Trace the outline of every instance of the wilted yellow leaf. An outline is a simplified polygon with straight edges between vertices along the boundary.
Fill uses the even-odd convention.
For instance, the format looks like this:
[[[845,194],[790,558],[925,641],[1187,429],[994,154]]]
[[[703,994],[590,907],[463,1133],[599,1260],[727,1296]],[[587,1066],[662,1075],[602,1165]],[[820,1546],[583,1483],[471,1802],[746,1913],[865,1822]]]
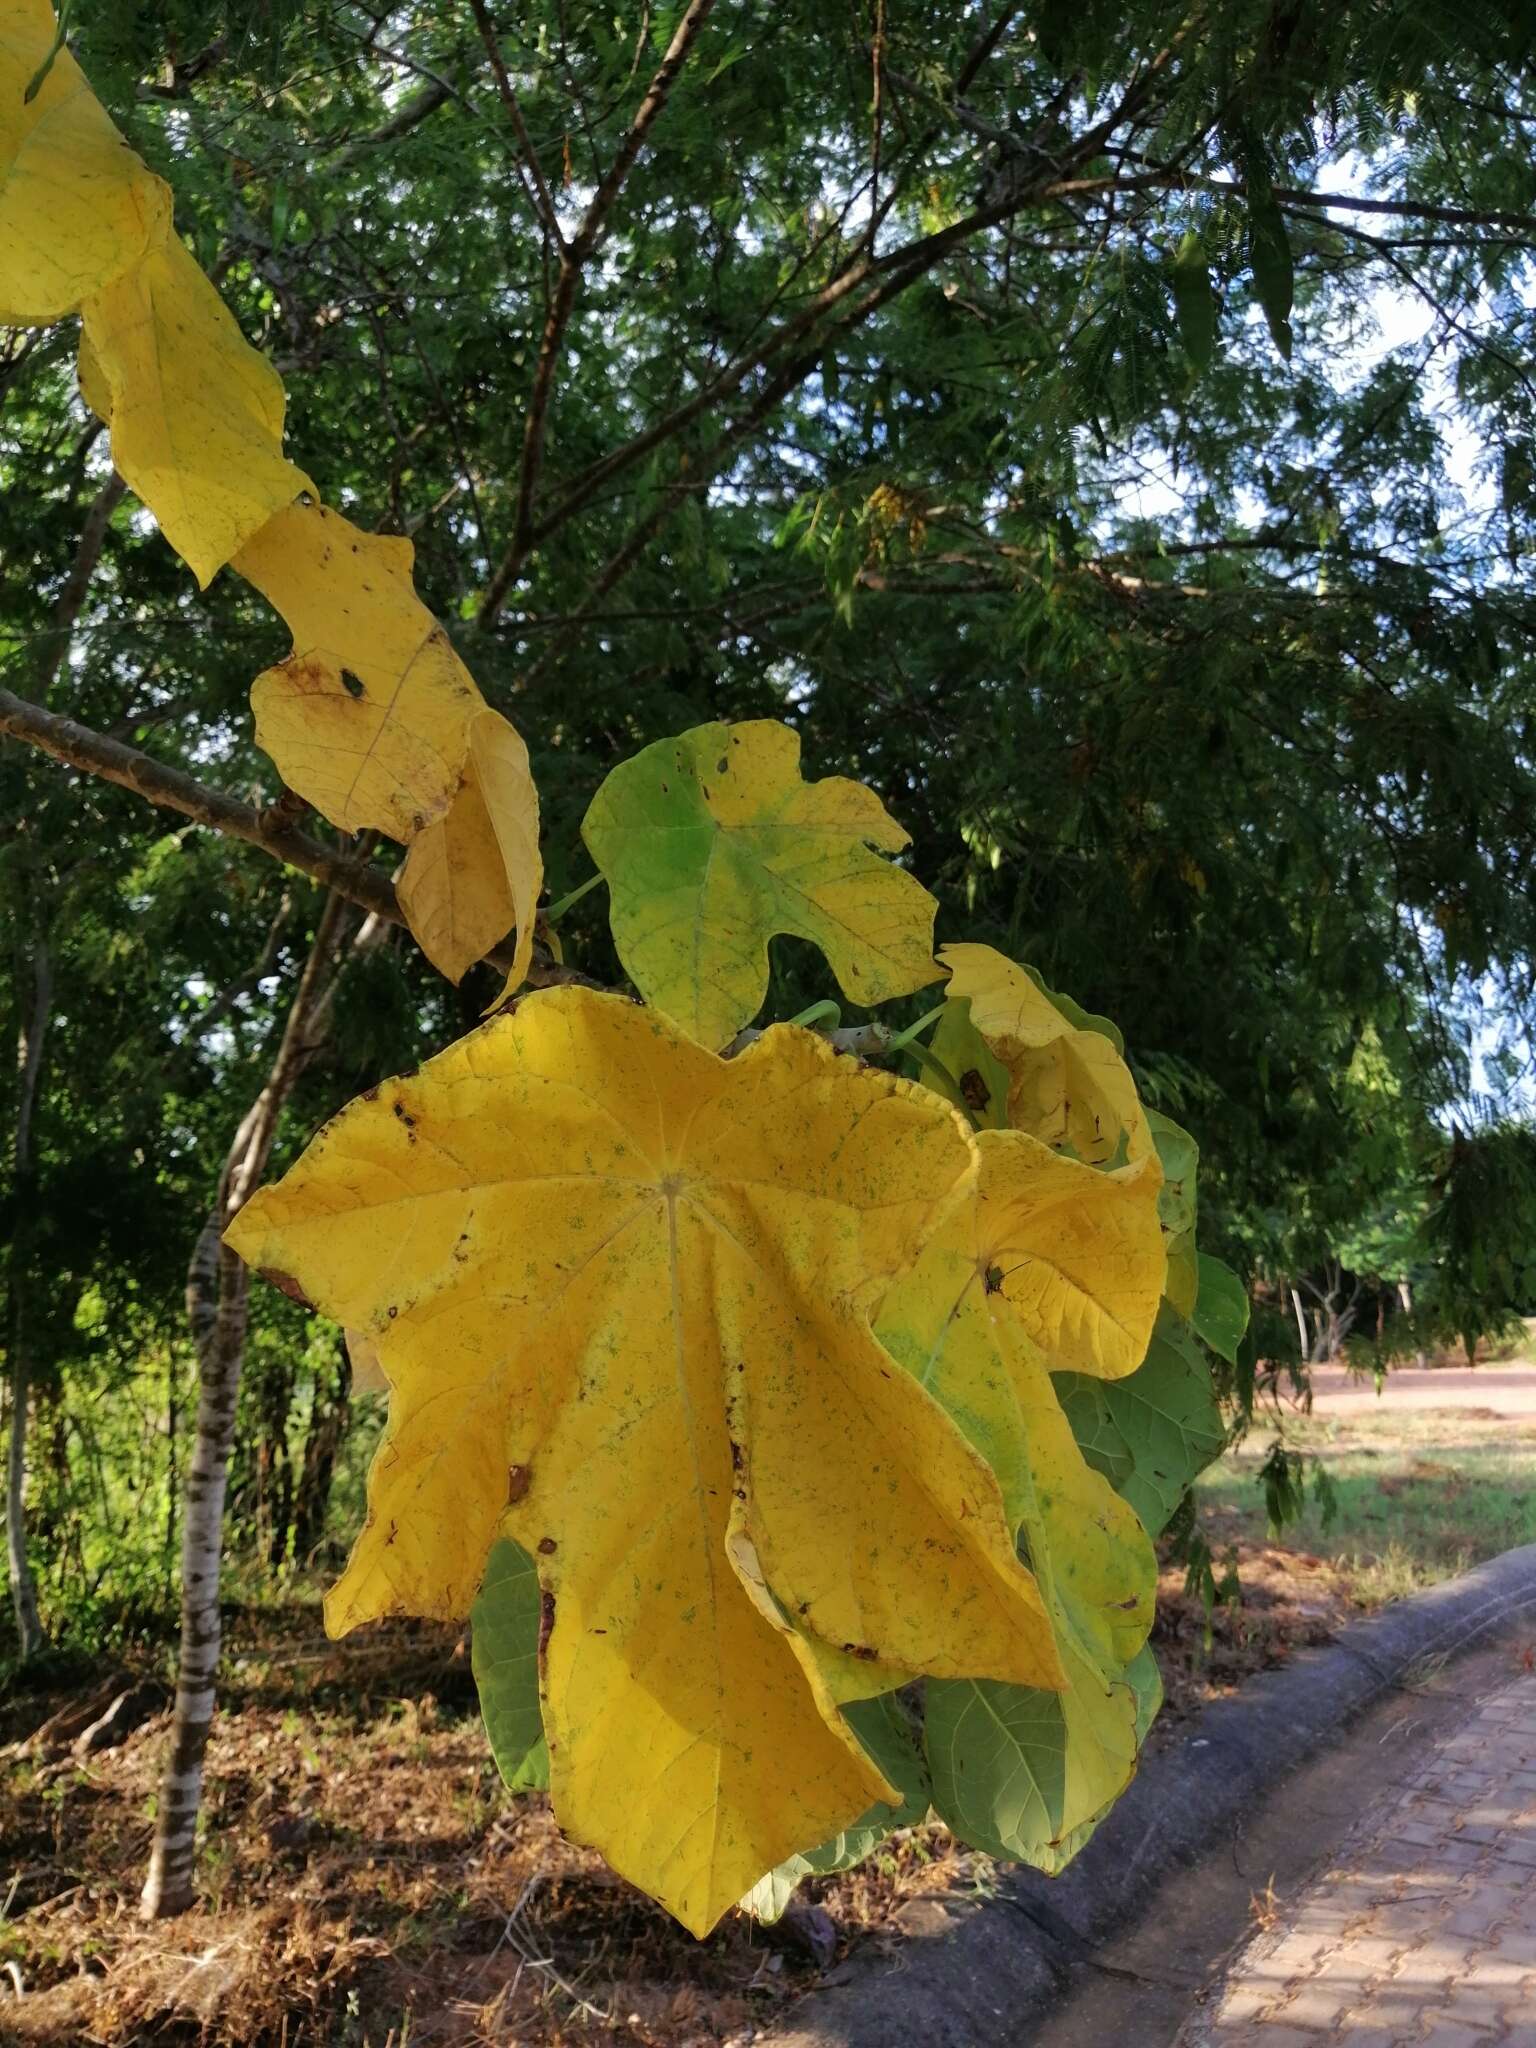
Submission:
[[[83,302],[83,322],[91,360],[81,371],[92,405],[108,397],[113,458],[116,469],[154,515],[166,537],[204,586],[279,510],[313,486],[282,453],[285,400],[281,381],[269,363],[247,342],[219,295],[178,237],[168,233],[118,278]]]
[[[525,743],[501,715],[485,708],[470,723],[468,757],[459,789],[443,816],[427,825],[413,841],[398,883],[399,898],[418,943],[437,967],[454,982],[517,926],[516,957],[502,997],[515,993],[528,973],[542,869],[538,840],[538,802]]]
[[[1099,1032],[1072,1025],[1027,973],[989,946],[958,943],[941,949],[939,959],[950,971],[950,995],[969,1000],[971,1021],[1011,1073],[1008,1123],[1094,1166],[1120,1157],[1137,1162],[1153,1151],[1152,1140],[1130,1071],[1112,1043]]]
[[[770,1868],[854,1822],[875,1801],[900,1799],[796,1657],[807,1643],[880,1689],[889,1670],[1059,1687],[1062,1674],[1034,1578],[1018,1563],[996,1477],[935,1402],[874,1342],[866,1315],[924,1238],[937,1206],[974,1159],[961,1122],[932,1093],[841,1060],[814,1034],[780,1025],[731,1062],[704,1051],[657,1014],[610,995],[545,990],[332,1122],[286,1179],[245,1206],[228,1241],[376,1343],[393,1388],[390,1426],[371,1473],[369,1519],[326,1615],[336,1632],[392,1611],[460,1617],[469,1611],[493,1540],[502,1528],[536,1558],[544,1598],[542,1705],[561,1824],[702,1933]]]
[[[882,1002],[939,978],[931,953],[935,901],[914,878],[878,855],[904,849],[909,838],[869,788],[842,777],[807,784],[800,775],[800,737],[784,723],[710,724],[648,747],[610,773],[587,813],[582,836],[610,885],[610,922],[620,959],[642,993],[710,1049],[721,1047],[756,1016],[768,988],[768,941],[776,932],[797,935],[822,949],[847,997],[864,1005]]]
[[[86,297],[101,290],[141,260],[168,232],[171,215],[170,193],[123,141],[66,48],[57,51],[43,85],[29,105],[23,95],[54,43],[56,23],[48,0],[0,0],[0,321],[21,325],[46,325],[76,310]]]
[[[406,842],[447,809],[459,788],[468,754],[470,724],[486,707],[439,624],[416,596],[412,580],[413,547],[408,539],[365,534],[334,510],[319,504],[296,504],[275,515],[240,553],[234,565],[283,616],[294,638],[290,659],[258,676],[252,690],[258,743],[272,756],[287,783],[344,831],[373,827]]]

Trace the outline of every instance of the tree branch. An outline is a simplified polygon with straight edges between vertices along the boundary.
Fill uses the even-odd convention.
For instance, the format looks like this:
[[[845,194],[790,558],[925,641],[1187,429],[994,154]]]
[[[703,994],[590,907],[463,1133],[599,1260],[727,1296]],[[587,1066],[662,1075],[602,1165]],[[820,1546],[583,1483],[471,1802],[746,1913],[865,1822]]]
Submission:
[[[1073,166],[1092,161],[1119,123],[1144,104],[1172,52],[1164,51],[1145,68],[1109,115],[1068,143],[1054,160],[1040,158],[1033,180],[1021,177],[1009,193],[935,232],[877,256],[867,247],[760,344],[735,358],[689,398],[655,424],[580,473],[545,518],[533,526],[520,554],[515,549],[490,587],[476,620],[482,626],[492,623],[526,554],[562,528],[601,488],[737,390],[746,378],[797,344],[862,287],[879,278],[884,282],[839,316],[834,331],[846,332],[857,326],[965,242],[1035,206],[1099,191],[1132,192],[1164,187],[1171,178],[1165,168],[1132,177],[1073,179],[1062,174]],[[819,364],[820,340],[789,383],[775,382],[779,398]],[[690,489],[700,489],[709,476],[701,466]],[[602,594],[594,588],[588,602]],[[714,450],[701,459],[707,466]]]
[[[715,4],[715,0],[691,0],[608,171],[598,187],[573,238],[561,244],[561,265],[545,324],[527,414],[513,539],[489,584],[475,619],[482,630],[493,624],[535,540],[532,508],[543,456],[549,403],[566,332],[585,264],[600,245],[610,213],[637,158]]]
[[[0,689],[0,733],[30,746],[82,772],[103,779],[219,833],[251,844],[286,866],[307,874],[389,923],[410,930],[392,882],[381,870],[341,853],[268,812],[249,805],[139,751]],[[537,961],[528,976],[535,987],[570,977]],[[504,944],[485,956],[490,965],[509,970],[514,947]]]
[[[512,123],[533,187],[533,209],[557,247],[564,251],[565,242],[559,226],[556,208],[537,153],[526,125],[521,105],[506,67],[484,0],[471,0],[471,7],[502,99]]]

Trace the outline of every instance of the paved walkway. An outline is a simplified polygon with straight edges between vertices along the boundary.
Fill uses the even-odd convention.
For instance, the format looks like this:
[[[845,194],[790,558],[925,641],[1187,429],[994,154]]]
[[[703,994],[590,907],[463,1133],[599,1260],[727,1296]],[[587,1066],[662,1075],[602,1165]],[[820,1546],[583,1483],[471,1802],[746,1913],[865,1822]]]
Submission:
[[[1430,1752],[1390,1801],[1366,1814],[1323,1874],[1302,1894],[1282,1923],[1252,1941],[1228,1973],[1224,1995],[1180,2033],[1181,2048],[1318,2048],[1328,2040],[1360,2048],[1536,2048],[1536,1675],[1525,1673],[1468,1702],[1466,1724]]]

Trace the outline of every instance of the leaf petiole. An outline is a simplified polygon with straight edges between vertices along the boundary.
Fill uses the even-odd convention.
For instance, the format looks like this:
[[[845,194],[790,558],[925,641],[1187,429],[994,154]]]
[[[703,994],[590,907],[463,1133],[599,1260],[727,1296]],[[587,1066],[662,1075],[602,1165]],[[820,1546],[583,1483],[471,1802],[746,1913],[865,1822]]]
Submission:
[[[786,1021],[790,1024],[808,1028],[818,1029],[824,1026],[834,1030],[841,1024],[841,1008],[835,1001],[828,999],[813,1004]]]
[[[558,901],[540,912],[541,920],[547,924],[554,924],[582,898],[605,881],[604,875],[599,871]]]
[[[947,1005],[942,1002],[923,1015],[890,1041],[889,1050],[895,1052],[911,1049],[917,1035],[938,1019]]]

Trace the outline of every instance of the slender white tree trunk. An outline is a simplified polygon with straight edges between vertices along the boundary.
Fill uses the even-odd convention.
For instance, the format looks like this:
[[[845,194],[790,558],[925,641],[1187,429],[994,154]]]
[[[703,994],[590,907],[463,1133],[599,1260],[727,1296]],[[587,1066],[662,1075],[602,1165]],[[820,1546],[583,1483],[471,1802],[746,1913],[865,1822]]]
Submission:
[[[46,1635],[41,1623],[27,1537],[25,1495],[32,1372],[29,1285],[26,1250],[34,1192],[33,1118],[41,1079],[45,1043],[52,1012],[52,961],[46,940],[40,933],[32,949],[30,990],[24,998],[22,1022],[18,1038],[18,1085],[13,1154],[13,1181],[16,1221],[8,1262],[9,1323],[6,1331],[10,1410],[6,1490],[7,1570],[22,1659],[30,1658],[46,1647]]]
[[[197,1240],[189,1267],[186,1299],[199,1370],[199,1398],[183,1510],[181,1632],[176,1698],[141,1914],[148,1919],[180,1913],[192,1904],[197,1822],[201,1806],[204,1758],[214,1711],[221,1638],[219,1602],[224,1504],[248,1323],[249,1275],[244,1263],[222,1245],[221,1236],[259,1182],[269,1160],[279,1116],[305,1066],[324,1041],[335,982],[331,973],[350,908],[334,893],[327,902],[265,1086],[241,1122],[227,1156],[212,1209]],[[375,937],[376,920],[369,919],[353,943],[359,947]]]

